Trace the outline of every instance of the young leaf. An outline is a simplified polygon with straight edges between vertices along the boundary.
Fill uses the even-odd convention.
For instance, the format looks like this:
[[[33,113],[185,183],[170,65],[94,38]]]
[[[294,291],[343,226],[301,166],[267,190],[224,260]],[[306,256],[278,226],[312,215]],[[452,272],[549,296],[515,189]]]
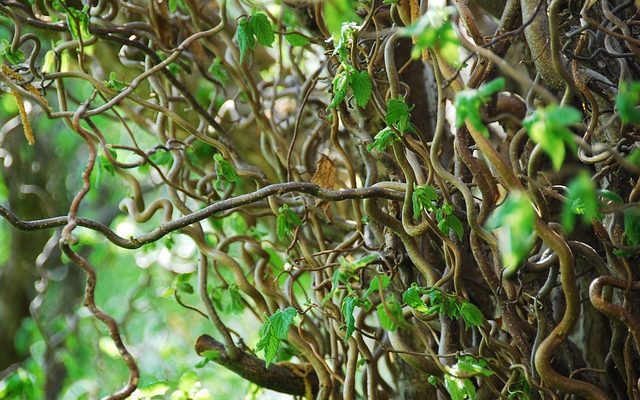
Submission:
[[[272,27],[266,15],[262,13],[254,13],[249,19],[249,25],[250,31],[257,37],[257,42],[263,46],[271,47],[275,39],[275,35]]]
[[[234,168],[231,163],[224,159],[222,155],[218,153],[214,155],[214,166],[217,177],[216,178],[216,189],[223,190],[223,186],[222,181],[232,183],[237,181],[237,174]]]
[[[481,326],[484,322],[484,317],[480,309],[472,303],[462,299],[460,307],[460,315],[463,320],[465,324],[466,329],[472,326]]]
[[[348,296],[343,299],[342,305],[342,313],[345,320],[346,329],[345,334],[345,341],[349,339],[353,333],[355,329],[355,319],[353,314],[355,307],[359,305],[359,298],[352,296]]]
[[[539,144],[551,160],[554,170],[558,171],[563,164],[566,152],[565,143],[575,152],[576,148],[569,126],[581,121],[582,117],[581,113],[573,107],[567,106],[558,106],[552,105],[545,108],[539,108],[531,115],[524,120],[523,124],[532,140],[536,143]]]
[[[25,56],[23,51],[17,48],[15,52],[11,50],[11,44],[7,39],[2,39],[0,42],[1,47],[0,48],[0,56],[2,56],[6,59],[9,64],[15,65],[20,63],[25,60]]]
[[[506,277],[516,272],[520,264],[528,254],[533,244],[536,215],[535,211],[531,202],[525,194],[520,192],[513,192],[507,198],[501,206],[495,210],[487,222],[486,227],[491,230],[502,228],[498,233],[498,242],[503,264],[504,264]]]
[[[387,113],[385,120],[388,126],[395,126],[400,133],[404,133],[411,127],[410,118],[410,112],[413,108],[413,106],[409,107],[403,97],[397,97],[389,100],[387,104]]]
[[[436,191],[432,186],[428,185],[416,185],[413,192],[412,197],[412,202],[414,217],[417,218],[419,217],[422,210],[432,211],[435,210],[435,203],[438,199],[438,195]]]
[[[412,58],[419,59],[425,50],[430,49],[437,51],[446,62],[454,65],[458,65],[459,53],[459,41],[457,37],[451,21],[451,15],[456,12],[454,7],[446,7],[427,11],[419,20],[409,26],[403,31],[404,35],[413,37],[414,42],[414,46],[412,50]]]
[[[570,233],[573,229],[575,221],[575,215],[582,215],[585,223],[591,223],[592,220],[599,219],[598,204],[596,193],[596,188],[594,183],[586,172],[582,171],[575,179],[570,182],[567,189],[567,199],[563,206],[562,217],[562,223],[566,231]]]
[[[467,121],[476,129],[488,137],[489,132],[482,120],[481,111],[481,107],[488,102],[493,94],[503,89],[505,84],[505,78],[497,78],[481,86],[477,89],[469,89],[457,93],[455,99],[456,121],[456,127],[461,127]]]
[[[297,313],[296,309],[292,307],[289,307],[283,310],[279,310],[270,317],[266,319],[259,332],[259,340],[256,346],[256,351],[263,350],[267,369],[275,357],[282,341],[286,339],[288,331]]]
[[[416,310],[424,314],[429,314],[429,310],[426,304],[421,297],[423,293],[421,288],[414,284],[406,290],[403,294],[403,300],[407,305]]]
[[[248,51],[255,49],[255,40],[253,32],[251,26],[248,22],[248,18],[244,17],[239,20],[236,33],[237,42],[240,54],[240,63],[242,64],[246,55]]]
[[[634,82],[620,82],[620,90],[616,98],[616,109],[623,123],[627,123],[640,124],[640,110],[638,107],[640,104],[640,81]]]
[[[287,204],[284,204],[279,210],[276,223],[277,235],[279,239],[283,239],[286,235],[290,233],[293,228],[302,224],[301,220],[293,210],[291,210]]]
[[[108,81],[104,81],[104,83],[106,87],[115,91],[120,92],[125,89],[129,86],[129,84],[123,81],[117,79],[117,74],[113,71],[112,71],[109,76],[109,80]]]
[[[89,6],[84,6],[82,10],[81,10],[68,6],[65,11],[66,11],[67,23],[68,28],[71,33],[73,38],[78,39],[85,41],[91,36],[89,29]]]
[[[363,70],[364,71],[356,71],[353,75],[351,83],[351,87],[353,91],[355,97],[356,103],[359,107],[364,108],[368,102],[372,93],[372,83],[367,71]]]
[[[465,230],[460,220],[453,213],[453,207],[448,204],[444,204],[441,208],[436,210],[436,220],[437,220],[439,229],[445,234],[448,235],[452,230],[458,237],[461,241]]]
[[[374,149],[380,152],[384,151],[387,147],[390,144],[394,141],[399,139],[395,133],[391,128],[387,127],[382,130],[374,137],[374,141],[367,146],[367,150],[370,152]]]
[[[624,234],[628,243],[632,246],[640,245],[640,207],[631,207],[624,210]]]
[[[468,355],[463,355],[458,358],[458,362],[456,364],[457,369],[465,373],[479,375],[487,377],[495,374],[487,366],[487,361],[482,358],[476,358],[472,356]]]
[[[331,102],[328,108],[334,108],[343,102],[346,96],[348,89],[350,85],[352,75],[345,70],[337,74],[334,78],[332,82],[333,92],[333,97]]]

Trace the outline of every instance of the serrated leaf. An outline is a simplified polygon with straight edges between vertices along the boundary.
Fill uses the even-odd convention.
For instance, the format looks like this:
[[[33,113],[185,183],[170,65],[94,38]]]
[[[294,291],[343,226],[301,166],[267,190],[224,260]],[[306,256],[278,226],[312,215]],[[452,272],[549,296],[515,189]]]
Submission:
[[[397,97],[389,100],[387,104],[387,112],[385,120],[388,126],[395,126],[400,133],[405,133],[410,127],[410,112],[413,108],[408,105],[403,97]]]
[[[465,323],[466,330],[467,329],[472,326],[481,326],[484,322],[484,317],[480,309],[472,303],[465,300],[462,300],[460,308],[460,315]]]
[[[271,47],[275,39],[275,35],[272,27],[270,22],[268,18],[265,14],[261,13],[255,13],[249,18],[249,22],[250,30],[256,37],[258,43],[262,45],[267,47]]]
[[[385,329],[391,331],[395,331],[400,326],[406,324],[402,312],[402,307],[395,299],[391,298],[382,303],[377,306],[376,312],[381,325]],[[385,304],[388,311],[390,312],[388,314],[385,309]]]
[[[240,63],[242,64],[247,53],[255,48],[255,41],[254,34],[249,23],[248,22],[248,18],[244,17],[239,20],[236,33],[236,38],[240,54]]]
[[[290,327],[297,313],[296,309],[292,307],[289,307],[283,310],[279,310],[270,317],[266,319],[259,332],[259,340],[256,346],[256,351],[263,350],[267,369],[275,357],[282,341],[286,339]]]
[[[406,290],[403,294],[403,301],[410,307],[420,312],[425,314],[429,314],[429,310],[426,304],[422,299],[422,289],[414,284]]]
[[[364,292],[363,298],[366,298],[373,293],[378,293],[380,286],[383,290],[388,287],[391,281],[389,277],[385,275],[376,275],[372,280],[368,289]]]
[[[640,207],[632,207],[625,209],[624,215],[624,234],[628,243],[633,246],[640,245]]]
[[[367,71],[358,71],[354,73],[351,83],[351,87],[353,91],[356,101],[356,103],[359,107],[364,108],[368,102],[371,96],[372,92],[372,83]]]
[[[501,206],[497,208],[488,220],[486,225],[488,229],[492,230],[502,228],[498,233],[498,242],[503,264],[508,276],[516,272],[520,264],[527,256],[533,244],[536,215],[535,211],[531,202],[525,194],[521,192],[512,192],[507,198]]]
[[[387,127],[382,130],[374,137],[374,141],[367,146],[367,150],[370,152],[374,149],[380,152],[384,151],[387,147],[390,144],[394,141],[399,139],[395,133],[391,128]]]
[[[435,210],[435,204],[438,199],[438,195],[436,191],[432,186],[428,185],[416,185],[413,192],[412,197],[412,204],[414,217],[417,218],[419,217],[422,210],[431,211]]]

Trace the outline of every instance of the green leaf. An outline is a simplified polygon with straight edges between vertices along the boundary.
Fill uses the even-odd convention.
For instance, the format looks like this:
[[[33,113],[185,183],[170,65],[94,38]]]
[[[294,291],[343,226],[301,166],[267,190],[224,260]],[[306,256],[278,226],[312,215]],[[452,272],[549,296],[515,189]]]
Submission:
[[[170,388],[170,386],[167,382],[163,381],[159,381],[139,388],[131,395],[132,400],[143,399],[149,399],[155,396],[162,396],[166,394]]]
[[[410,112],[413,108],[413,106],[409,107],[403,97],[397,97],[389,100],[387,104],[387,114],[384,121],[390,126],[395,126],[400,133],[404,133],[411,127],[410,118]]]
[[[461,241],[464,233],[464,229],[462,224],[460,220],[453,214],[453,207],[450,205],[445,203],[441,208],[436,210],[436,220],[437,220],[439,229],[445,234],[448,235],[452,230],[457,236]]]
[[[532,247],[534,238],[534,229],[536,218],[536,214],[531,202],[525,194],[521,192],[512,192],[507,198],[501,206],[497,208],[487,221],[486,227],[492,230],[501,228],[498,234],[498,243],[506,273],[507,277],[516,272],[521,262],[525,259]]]
[[[216,306],[222,313],[229,314],[237,314],[243,311],[245,307],[243,299],[238,287],[237,284],[233,283],[227,287],[217,287],[212,290],[211,297]]]
[[[293,228],[302,224],[301,220],[293,210],[292,211],[286,203],[283,206],[279,208],[276,224],[277,231],[277,235],[279,239],[283,239],[286,235],[290,233]]]
[[[237,26],[236,37],[239,49],[240,55],[240,63],[242,64],[247,53],[249,51],[254,49],[256,44],[253,31],[246,17],[242,17],[239,21]]]
[[[267,16],[263,13],[254,13],[249,19],[249,24],[250,30],[256,37],[258,43],[262,45],[267,47],[271,47],[275,39],[275,35],[272,27]]]
[[[419,217],[422,210],[434,211],[436,207],[436,203],[438,199],[438,195],[435,188],[429,185],[416,185],[413,192],[412,196],[412,200],[413,212],[415,218]]]
[[[484,322],[484,317],[480,309],[472,303],[465,300],[462,300],[460,308],[460,315],[465,323],[466,330],[467,329],[472,326],[481,326]]]
[[[624,234],[628,243],[633,246],[640,245],[640,207],[633,207],[629,208],[626,208],[624,212]]]
[[[625,123],[640,124],[640,110],[638,107],[640,104],[640,81],[633,82],[620,82],[620,89],[616,98],[616,109],[622,122]]]
[[[371,96],[372,92],[372,83],[367,71],[363,71],[355,72],[352,79],[351,83],[351,87],[353,91],[356,101],[357,105],[362,108],[366,106]]]
[[[347,70],[342,71],[335,76],[332,82],[333,90],[333,97],[331,102],[328,108],[334,108],[343,102],[346,97],[347,91],[350,85],[352,76]]]
[[[307,37],[298,33],[289,33],[289,32],[285,34],[285,40],[290,44],[295,47],[302,47],[307,45],[311,42],[310,41]]]
[[[216,178],[216,190],[223,190],[223,186],[222,182],[233,183],[237,181],[237,174],[232,164],[225,160],[221,154],[218,153],[214,155],[214,166],[217,177]]]
[[[220,358],[221,353],[217,350],[206,350],[200,354],[200,355],[205,358],[199,362],[195,365],[195,368],[201,368],[208,364],[210,361],[214,361]]]
[[[81,39],[85,42],[91,35],[89,31],[89,6],[84,6],[82,10],[77,9],[67,5],[66,11],[67,23],[68,28],[71,33],[73,38],[77,39]]]
[[[455,99],[456,121],[456,127],[461,127],[468,121],[474,128],[482,133],[488,138],[489,132],[483,122],[481,114],[481,107],[488,102],[493,94],[503,89],[505,84],[505,78],[496,78],[495,80],[488,82],[477,89],[471,89],[458,92]]]
[[[173,158],[170,152],[166,151],[158,151],[154,153],[149,157],[149,158],[153,163],[159,166],[166,165],[171,165],[173,161]]]
[[[129,86],[129,83],[127,83],[123,81],[117,79],[117,74],[113,71],[112,71],[109,76],[109,80],[108,81],[104,81],[104,83],[106,87],[115,91],[120,92],[125,89]]]
[[[423,52],[428,49],[431,49],[438,52],[445,61],[454,65],[458,65],[459,53],[459,42],[452,23],[451,22],[451,15],[455,13],[455,8],[451,7],[430,9],[415,22],[402,31],[404,35],[413,37],[414,42],[414,46],[412,50],[412,58],[416,59],[420,58]]]
[[[402,306],[394,299],[392,298],[385,301],[384,303],[389,311],[389,313],[385,310],[385,306],[382,303],[377,306],[376,312],[381,325],[385,329],[390,331],[394,331],[400,326],[406,324],[402,312]]]
[[[356,12],[357,8],[357,2],[354,0],[328,0],[324,2],[324,10],[323,14],[325,23],[330,34],[336,39],[339,37],[343,24],[351,21],[359,23],[361,19]]]
[[[359,305],[360,300],[356,297],[352,296],[348,296],[343,299],[342,305],[342,313],[345,320],[346,329],[344,341],[348,340],[352,335],[355,329],[355,319],[353,314],[355,307]]]
[[[264,351],[264,355],[267,369],[275,357],[282,341],[287,338],[288,331],[297,313],[296,309],[292,307],[289,307],[283,310],[279,310],[270,317],[266,319],[259,332],[259,340],[256,346],[256,351]]]
[[[1,45],[0,50],[0,56],[3,56],[9,64],[15,65],[20,63],[25,60],[25,56],[23,51],[17,48],[15,52],[11,50],[11,44],[7,39],[2,39],[0,42]]]
[[[479,375],[487,377],[492,376],[494,373],[487,366],[487,361],[482,358],[476,358],[470,355],[464,355],[459,357],[456,365],[457,369],[465,373],[470,374]]]
[[[592,220],[600,218],[595,184],[590,178],[588,173],[582,170],[579,175],[569,183],[567,190],[567,199],[563,206],[562,217],[562,225],[569,234],[573,229],[575,221],[575,215],[582,215],[583,219],[585,223],[591,223]]]
[[[426,304],[422,299],[423,289],[414,284],[406,290],[403,294],[403,301],[410,307],[424,314],[429,314],[429,310]]]
[[[185,8],[184,0],[169,0],[168,4],[170,13],[174,13],[180,8],[184,9]]]
[[[367,150],[370,152],[374,149],[380,152],[384,151],[387,147],[390,144],[394,141],[399,139],[398,137],[392,129],[387,127],[382,130],[374,137],[374,141],[367,146]]]
[[[636,148],[626,157],[626,161],[639,168],[640,168],[640,149]]]
[[[551,105],[544,108],[539,108],[531,115],[524,120],[523,124],[532,140],[536,143],[539,144],[551,160],[554,170],[558,171],[563,164],[566,152],[565,143],[575,152],[576,146],[571,132],[569,126],[581,121],[582,117],[581,113],[573,107],[567,106],[559,106]]]
[[[463,400],[468,398],[467,390],[463,379],[457,378],[448,374],[444,375],[444,385],[452,400]]]
[[[368,289],[364,292],[363,298],[366,298],[373,293],[378,293],[380,286],[383,290],[388,287],[391,281],[389,277],[385,275],[376,275],[372,280]]]

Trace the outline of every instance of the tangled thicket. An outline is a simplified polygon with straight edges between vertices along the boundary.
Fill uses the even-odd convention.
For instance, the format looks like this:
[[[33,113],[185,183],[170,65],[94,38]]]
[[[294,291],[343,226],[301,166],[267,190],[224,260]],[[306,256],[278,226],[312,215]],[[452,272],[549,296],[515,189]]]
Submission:
[[[640,398],[640,207],[640,149],[640,109],[640,4],[633,0],[567,1],[558,0],[452,1],[448,8],[415,0],[255,1],[0,0],[1,25],[14,29],[12,37],[3,42],[2,90],[18,104],[20,124],[30,145],[53,133],[32,130],[29,120],[35,111],[62,122],[86,143],[86,160],[80,186],[65,215],[29,220],[3,205],[0,214],[18,229],[28,231],[60,229],[59,245],[67,258],[87,275],[84,305],[105,326],[129,369],[129,380],[108,398],[126,398],[139,385],[140,371],[118,323],[95,302],[96,266],[77,250],[77,232],[87,229],[100,233],[115,246],[135,251],[175,235],[187,237],[198,247],[193,262],[200,304],[183,310],[205,315],[212,327],[194,343],[197,353],[266,388],[306,398],[519,398]],[[101,190],[98,174],[113,174],[132,194],[109,208],[123,211],[147,233],[121,237],[106,222],[84,218],[87,193]],[[263,323],[256,347],[246,346],[241,333],[228,328],[222,300],[246,310],[245,315]],[[115,120],[124,134],[102,131],[97,119]],[[176,279],[175,295],[194,290],[183,274]],[[1,144],[17,123],[0,134]],[[65,160],[50,159],[49,169]]]

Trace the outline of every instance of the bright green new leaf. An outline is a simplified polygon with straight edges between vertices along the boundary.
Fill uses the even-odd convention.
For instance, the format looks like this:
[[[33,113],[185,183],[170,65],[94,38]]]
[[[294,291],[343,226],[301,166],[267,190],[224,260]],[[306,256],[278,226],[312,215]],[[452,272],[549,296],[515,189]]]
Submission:
[[[458,92],[455,99],[456,121],[456,127],[461,127],[467,121],[476,129],[488,137],[490,133],[483,122],[481,114],[481,107],[487,103],[493,94],[503,89],[505,84],[505,79],[501,77],[482,85],[477,89],[470,89]]]
[[[374,137],[374,141],[367,146],[367,150],[370,152],[374,149],[380,152],[384,151],[392,142],[399,139],[398,137],[392,129],[387,127],[382,130]]]
[[[616,98],[616,109],[623,123],[627,123],[640,124],[640,81],[636,81],[634,82],[621,82],[619,92]]]
[[[293,228],[302,224],[301,220],[295,212],[289,208],[288,204],[284,204],[279,210],[276,222],[277,234],[278,238],[282,239],[291,232]]]
[[[579,175],[568,184],[567,191],[567,199],[563,206],[562,217],[562,224],[566,231],[570,233],[573,229],[576,215],[582,215],[583,219],[585,223],[591,223],[592,220],[600,218],[598,202],[596,194],[596,188],[588,173],[582,170]]]
[[[482,358],[476,358],[470,355],[463,355],[458,358],[458,362],[456,364],[457,369],[465,373],[470,374],[479,375],[487,377],[492,376],[494,373],[487,366],[487,361]]]
[[[414,284],[406,290],[403,294],[403,301],[410,307],[424,314],[429,314],[429,310],[426,304],[422,299],[423,289]]]
[[[516,272],[521,263],[527,256],[533,244],[534,236],[534,229],[536,218],[536,214],[532,204],[528,197],[523,192],[512,192],[507,198],[501,206],[496,209],[487,222],[486,227],[492,230],[501,228],[498,234],[498,242],[501,255],[505,270],[505,275],[509,276]]]
[[[565,143],[575,152],[577,148],[570,130],[569,126],[581,121],[582,117],[581,112],[570,106],[559,106],[551,105],[544,108],[539,108],[531,115],[524,120],[523,124],[532,140],[536,143],[539,144],[551,160],[554,170],[558,171],[563,164],[566,152],[565,147]]]
[[[357,2],[354,0],[328,0],[324,2],[324,11],[323,13],[325,22],[328,30],[335,40],[339,37],[343,24],[352,21],[359,23],[361,19],[356,12],[357,8]]]
[[[345,341],[349,339],[352,335],[355,329],[355,319],[353,314],[355,307],[359,305],[360,301],[357,297],[352,296],[348,296],[343,299],[342,305],[342,312],[345,322],[346,327],[345,336]]]
[[[72,7],[68,6],[65,8],[67,19],[67,24],[68,28],[71,33],[73,38],[77,39],[81,39],[85,42],[91,35],[89,31],[89,6],[84,6],[82,10],[76,9]]]
[[[413,192],[412,196],[412,200],[413,212],[415,218],[419,217],[422,210],[431,211],[435,210],[438,197],[436,190],[432,186],[428,185],[416,185]]]
[[[275,357],[282,341],[287,338],[288,331],[297,313],[296,309],[292,307],[289,307],[283,310],[279,310],[270,317],[266,319],[259,332],[259,340],[256,346],[256,351],[264,351],[264,354],[267,368]]]
[[[468,379],[464,379],[458,378],[448,374],[445,374],[444,379],[444,385],[452,400],[475,399],[475,387],[471,395],[467,390],[468,388],[465,381],[468,381]]]
[[[629,208],[626,208],[624,212],[624,234],[628,243],[633,246],[640,245],[640,207],[633,207]]]
[[[217,350],[207,350],[199,354],[204,358],[194,366],[196,367],[194,368],[202,368],[206,365],[211,361],[214,361],[220,358],[221,353]]]
[[[271,47],[275,39],[275,35],[272,27],[269,21],[267,16],[263,13],[255,13],[250,17],[248,22],[250,31],[256,36],[257,42],[263,46],[267,47]]]
[[[484,317],[480,309],[475,305],[466,300],[462,300],[460,307],[460,316],[463,320],[465,324],[466,329],[472,326],[481,326],[484,322]]]
[[[404,133],[411,127],[410,118],[410,112],[414,106],[409,107],[404,98],[402,97],[397,97],[389,100],[387,104],[387,113],[385,120],[388,126],[395,126],[400,133]]]
[[[464,229],[461,221],[457,218],[453,212],[453,207],[448,204],[444,204],[442,207],[436,210],[436,220],[437,220],[439,229],[445,234],[448,235],[452,230],[458,237],[461,241],[465,230]]]
[[[237,181],[237,174],[232,164],[223,158],[225,157],[218,153],[214,155],[214,166],[216,174],[216,190],[223,190],[223,181],[225,182],[232,183]]]
[[[117,79],[117,74],[113,71],[112,71],[109,76],[109,80],[108,81],[104,81],[105,86],[110,89],[115,91],[120,92],[125,89],[129,86],[129,83],[122,81]]]
[[[371,96],[372,92],[372,83],[367,71],[363,70],[364,71],[355,71],[352,78],[351,83],[351,87],[355,97],[356,103],[359,107],[364,108],[367,104]]]
[[[333,97],[331,102],[328,108],[334,108],[343,102],[346,97],[347,91],[350,86],[352,77],[353,75],[346,70],[344,70],[337,74],[336,74],[332,82],[333,90]]]
[[[424,50],[431,49],[439,53],[442,58],[450,64],[457,65],[459,58],[459,42],[451,21],[451,15],[456,12],[454,7],[446,7],[427,11],[418,21],[406,28],[403,32],[405,36],[410,36],[414,38],[414,46],[412,50],[412,58],[417,59],[421,57]]]
[[[15,65],[20,63],[25,60],[25,56],[23,51],[19,49],[15,51],[11,51],[11,43],[5,39],[0,40],[0,56],[3,56],[9,64]]]

